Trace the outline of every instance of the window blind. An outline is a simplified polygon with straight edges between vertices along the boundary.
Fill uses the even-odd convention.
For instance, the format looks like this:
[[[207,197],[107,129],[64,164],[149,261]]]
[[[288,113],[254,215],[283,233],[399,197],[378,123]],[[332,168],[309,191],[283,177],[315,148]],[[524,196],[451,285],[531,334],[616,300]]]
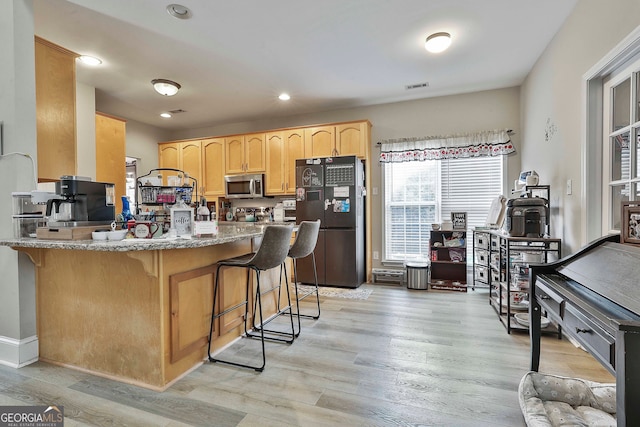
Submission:
[[[503,156],[493,157],[463,158],[434,161],[426,161],[384,164],[384,205],[385,209],[384,222],[384,259],[390,261],[401,261],[417,257],[429,258],[429,237],[432,223],[437,223],[451,218],[451,212],[467,212],[467,228],[484,225],[491,203],[498,195],[503,194]],[[472,245],[467,245],[469,252]],[[472,256],[466,257],[470,261]]]

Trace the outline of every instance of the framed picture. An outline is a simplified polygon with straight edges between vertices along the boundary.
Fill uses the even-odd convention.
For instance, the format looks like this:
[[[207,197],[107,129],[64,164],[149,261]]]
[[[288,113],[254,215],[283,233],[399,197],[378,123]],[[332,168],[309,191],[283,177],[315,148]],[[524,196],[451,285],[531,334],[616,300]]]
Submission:
[[[640,244],[640,205],[636,202],[622,202],[622,220],[621,239],[621,243]]]
[[[453,229],[456,230],[466,230],[467,226],[467,213],[465,212],[451,212],[451,218],[453,225]]]
[[[171,218],[170,227],[176,230],[178,236],[193,235],[194,209],[192,208],[179,208],[173,207],[170,211],[170,220]]]

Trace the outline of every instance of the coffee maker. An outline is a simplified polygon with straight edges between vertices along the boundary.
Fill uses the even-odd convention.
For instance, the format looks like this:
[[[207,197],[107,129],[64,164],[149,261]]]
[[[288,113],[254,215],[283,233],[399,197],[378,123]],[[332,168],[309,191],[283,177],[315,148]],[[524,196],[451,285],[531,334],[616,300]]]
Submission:
[[[51,199],[47,201],[46,215],[50,222],[54,222],[59,226],[78,226],[102,224],[109,224],[115,220],[115,189],[113,183],[93,182],[89,177],[69,176],[62,176],[60,180],[55,183],[55,192],[62,198],[56,199]]]

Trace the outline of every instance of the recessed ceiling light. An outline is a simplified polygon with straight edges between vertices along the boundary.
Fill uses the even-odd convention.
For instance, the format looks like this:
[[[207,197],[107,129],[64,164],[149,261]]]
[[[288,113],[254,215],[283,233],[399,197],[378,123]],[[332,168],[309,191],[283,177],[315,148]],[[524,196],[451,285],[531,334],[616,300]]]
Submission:
[[[280,100],[285,101],[290,100],[290,95],[286,93],[283,93],[278,96],[278,97]]]
[[[161,113],[160,116],[164,118],[170,118],[173,116],[169,113],[163,112],[165,113]]]
[[[169,4],[166,9],[168,13],[172,16],[176,18],[185,20],[191,18],[192,16],[191,10],[182,5],[178,4]]]
[[[444,32],[439,32],[431,35],[426,39],[425,46],[426,50],[432,53],[439,53],[445,50],[450,46],[451,42],[451,34]]]
[[[176,94],[181,87],[181,85],[173,81],[165,79],[155,79],[151,81],[151,82],[155,90],[160,94],[166,96],[172,96]]]
[[[88,65],[95,66],[102,64],[102,60],[98,58],[86,55],[82,55],[77,58],[77,59],[84,64]]]

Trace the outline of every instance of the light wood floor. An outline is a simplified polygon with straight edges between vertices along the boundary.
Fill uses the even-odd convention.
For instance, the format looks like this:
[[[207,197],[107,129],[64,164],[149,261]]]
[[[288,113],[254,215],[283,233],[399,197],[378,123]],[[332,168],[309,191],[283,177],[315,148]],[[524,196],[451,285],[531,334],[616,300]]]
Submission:
[[[66,425],[129,426],[510,426],[524,426],[517,398],[517,387],[529,364],[529,344],[527,334],[508,334],[489,305],[487,291],[482,289],[466,293],[408,290],[398,285],[362,285],[374,290],[368,299],[322,298],[322,314],[320,320],[303,320],[303,332],[293,345],[267,343],[267,367],[263,373],[207,362],[162,393],[155,392],[40,362],[17,370],[0,365],[0,405],[64,405]],[[615,381],[593,358],[568,342],[545,336],[540,371],[606,382]],[[223,354],[258,356],[259,341],[243,339]]]

